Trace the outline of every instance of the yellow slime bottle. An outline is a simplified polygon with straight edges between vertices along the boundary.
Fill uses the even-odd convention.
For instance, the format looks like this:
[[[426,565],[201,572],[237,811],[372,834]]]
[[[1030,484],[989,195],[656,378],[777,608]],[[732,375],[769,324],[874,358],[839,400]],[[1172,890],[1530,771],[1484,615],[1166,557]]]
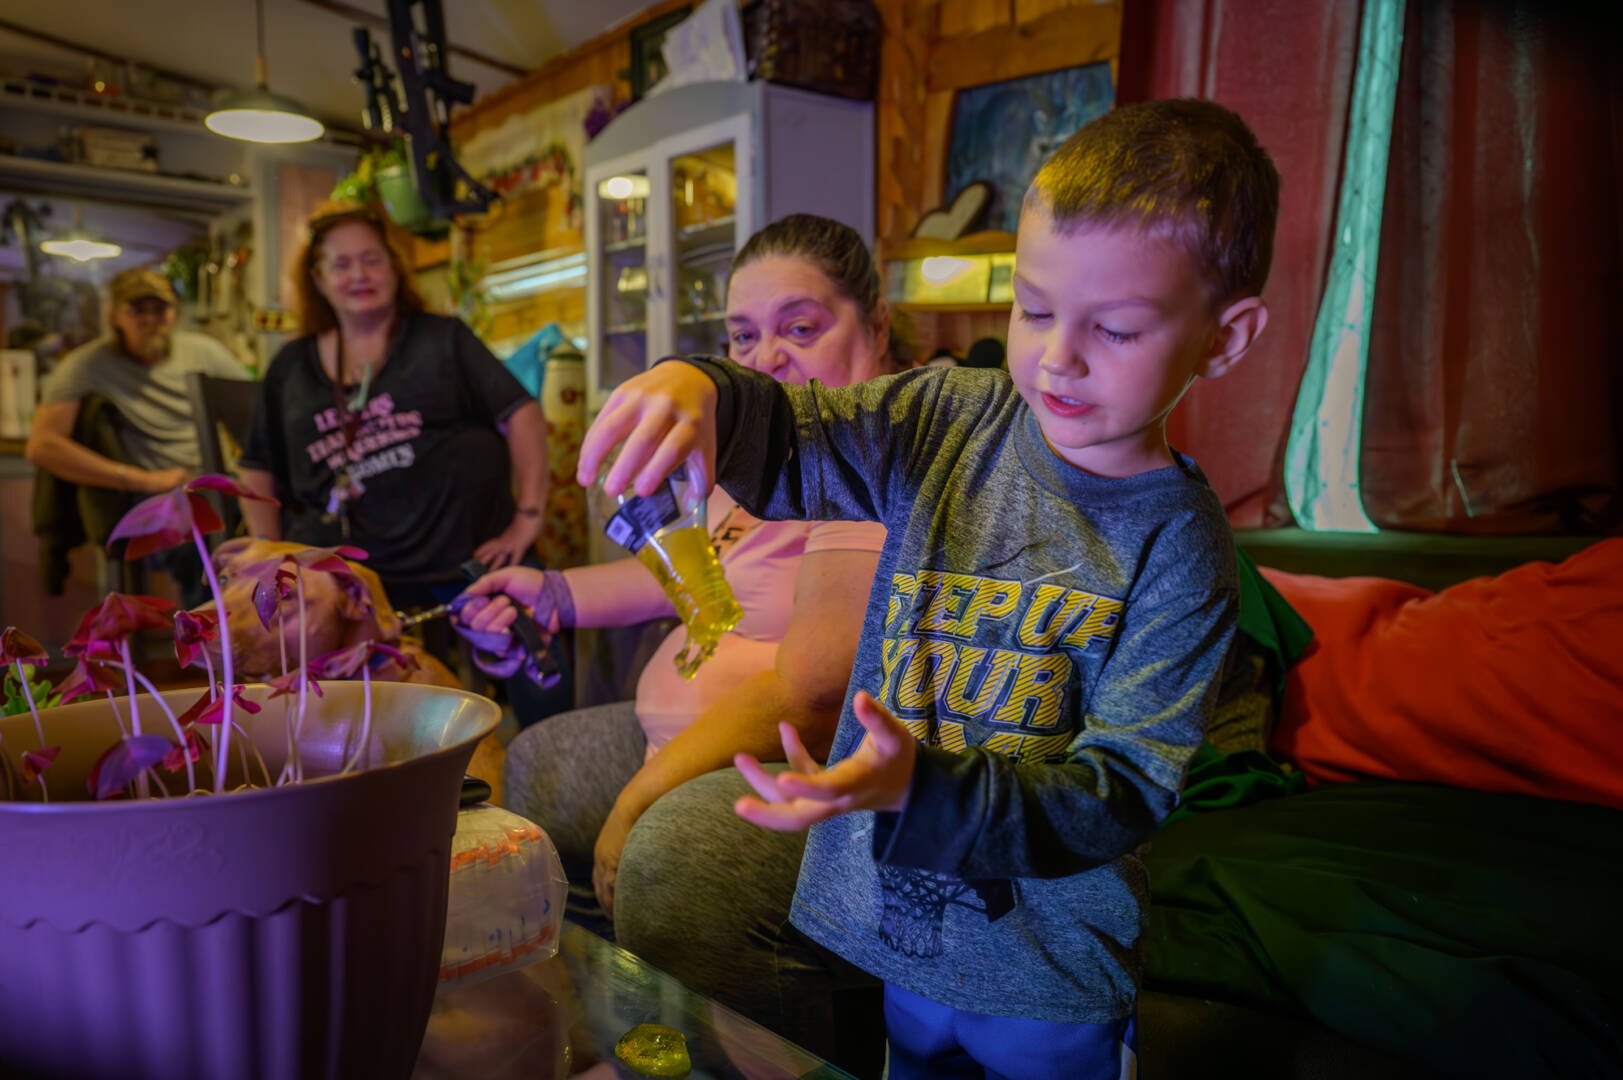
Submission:
[[[682,507],[670,481],[648,497],[620,494],[618,511],[610,518],[605,530],[610,539],[631,551],[654,574],[684,624],[687,639],[674,661],[679,674],[691,679],[703,661],[712,655],[724,634],[736,626],[744,614],[728,584],[708,534],[704,499],[684,499],[689,505]],[[695,491],[684,482],[684,493]]]

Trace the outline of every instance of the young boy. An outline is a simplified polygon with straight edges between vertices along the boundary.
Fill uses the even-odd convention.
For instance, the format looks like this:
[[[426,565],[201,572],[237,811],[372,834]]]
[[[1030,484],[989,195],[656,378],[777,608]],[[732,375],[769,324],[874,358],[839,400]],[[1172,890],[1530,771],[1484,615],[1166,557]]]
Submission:
[[[1119,109],[1080,130],[1043,166],[1026,198],[1019,227],[1008,372],[923,369],[843,389],[783,386],[758,373],[708,359],[664,363],[617,389],[584,441],[578,477],[589,484],[612,447],[624,443],[604,487],[648,492],[686,460],[763,518],[871,518],[889,530],[828,770],[811,760],[787,724],[782,737],[791,770],[773,777],[742,754],[737,764],[762,797],[740,799],[737,813],[766,828],[811,829],[791,919],[806,934],[884,981],[891,1079],[931,1076],[1114,1077],[1131,1074],[1147,878],[1138,851],[1176,801],[1185,769],[1200,740],[1237,613],[1233,542],[1220,504],[1193,462],[1168,448],[1164,419],[1196,377],[1222,376],[1262,332],[1279,178],[1268,156],[1238,116],[1208,101],[1163,101]]]

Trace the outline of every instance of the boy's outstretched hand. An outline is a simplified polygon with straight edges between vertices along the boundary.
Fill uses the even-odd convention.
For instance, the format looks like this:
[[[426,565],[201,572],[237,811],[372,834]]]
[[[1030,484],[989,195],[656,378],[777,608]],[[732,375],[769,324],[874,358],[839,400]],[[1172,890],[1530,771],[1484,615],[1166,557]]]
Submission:
[[[755,825],[779,831],[799,831],[835,815],[856,810],[899,811],[905,808],[919,746],[910,732],[883,706],[864,690],[854,697],[855,714],[867,733],[854,754],[825,770],[808,754],[791,724],[779,724],[789,770],[775,776],[766,772],[755,757],[741,753],[735,756],[735,764],[760,797],[742,796],[735,804],[735,812]]]
[[[628,380],[615,389],[583,439],[576,479],[586,489],[596,483],[600,469],[617,445],[622,449],[602,484],[609,495],[618,495],[631,486],[638,495],[650,495],[666,477],[686,462],[698,490],[707,496],[713,482],[716,451],[715,409],[719,392],[710,378],[691,364],[668,361]]]

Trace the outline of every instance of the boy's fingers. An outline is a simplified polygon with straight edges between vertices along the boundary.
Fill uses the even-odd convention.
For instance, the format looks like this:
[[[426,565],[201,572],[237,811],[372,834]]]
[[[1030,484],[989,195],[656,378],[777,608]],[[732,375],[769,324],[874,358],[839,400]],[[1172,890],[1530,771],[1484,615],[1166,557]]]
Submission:
[[[867,733],[867,737],[873,740],[875,750],[885,754],[893,753],[902,737],[911,737],[892,714],[866,691],[858,691],[853,700],[853,711]]]
[[[821,766],[808,752],[793,725],[786,722],[781,722],[779,728],[786,759],[792,770],[797,773],[814,773],[821,770]]]
[[[778,802],[784,799],[777,786],[776,778],[766,771],[755,757],[746,753],[737,753],[734,759],[735,766],[754,790],[759,794],[761,798],[770,802]]]
[[[823,804],[797,802],[793,803],[764,802],[752,796],[745,795],[735,801],[734,808],[736,814],[756,826],[782,832],[802,831],[812,825],[833,815],[835,811]]]
[[[843,800],[848,802],[852,793],[860,788],[866,774],[866,767],[853,759],[848,759],[829,769],[823,769],[812,773],[784,772],[775,777],[780,798],[812,800],[821,803],[838,804]]]

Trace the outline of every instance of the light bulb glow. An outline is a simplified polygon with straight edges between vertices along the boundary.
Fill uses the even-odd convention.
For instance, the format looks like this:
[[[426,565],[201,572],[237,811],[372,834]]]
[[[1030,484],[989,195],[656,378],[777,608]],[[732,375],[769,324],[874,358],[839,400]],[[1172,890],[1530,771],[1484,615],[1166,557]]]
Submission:
[[[122,253],[122,248],[117,244],[92,240],[84,238],[46,240],[40,244],[40,250],[47,254],[70,258],[78,262],[115,257]]]
[[[926,281],[935,285],[943,285],[953,280],[971,268],[972,264],[969,259],[956,256],[931,256],[924,259],[919,270]]]
[[[650,184],[645,176],[616,175],[601,182],[598,189],[601,197],[614,200],[622,200],[632,198],[646,198],[650,192]]]

